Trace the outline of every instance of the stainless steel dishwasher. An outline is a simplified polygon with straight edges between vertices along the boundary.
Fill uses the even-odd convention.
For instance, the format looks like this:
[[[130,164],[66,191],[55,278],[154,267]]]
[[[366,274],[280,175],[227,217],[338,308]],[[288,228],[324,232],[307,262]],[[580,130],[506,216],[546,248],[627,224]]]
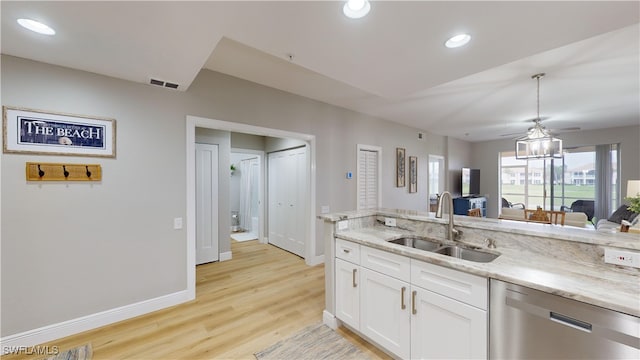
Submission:
[[[492,279],[490,290],[490,335],[489,358],[496,359],[640,359],[640,318],[584,303],[528,288]]]

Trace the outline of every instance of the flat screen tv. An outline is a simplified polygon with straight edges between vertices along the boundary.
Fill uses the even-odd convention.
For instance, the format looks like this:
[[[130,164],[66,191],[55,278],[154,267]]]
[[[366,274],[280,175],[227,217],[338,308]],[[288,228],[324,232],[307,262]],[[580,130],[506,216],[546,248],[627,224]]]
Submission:
[[[480,193],[480,170],[478,169],[463,168],[462,171],[461,192],[461,196],[465,197],[478,196]]]

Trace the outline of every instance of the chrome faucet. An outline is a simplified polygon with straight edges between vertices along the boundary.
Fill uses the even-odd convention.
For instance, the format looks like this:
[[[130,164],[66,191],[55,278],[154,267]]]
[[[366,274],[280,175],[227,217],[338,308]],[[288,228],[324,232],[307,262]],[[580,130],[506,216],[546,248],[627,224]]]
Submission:
[[[451,193],[449,191],[445,191],[438,197],[437,209],[435,217],[438,218],[442,218],[443,212],[443,204],[445,196],[448,197],[449,213],[448,231],[447,235],[447,239],[452,240],[457,240],[462,235],[461,231],[454,228],[453,211],[453,201]]]

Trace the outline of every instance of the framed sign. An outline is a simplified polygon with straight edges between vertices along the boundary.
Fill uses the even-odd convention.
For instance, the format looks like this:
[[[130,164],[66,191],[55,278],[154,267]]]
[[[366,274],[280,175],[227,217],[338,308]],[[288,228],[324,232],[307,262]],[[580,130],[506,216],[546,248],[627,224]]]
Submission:
[[[405,148],[397,148],[396,151],[396,187],[405,187]]]
[[[48,112],[37,110],[8,107],[4,106],[3,111],[3,137],[4,143],[3,152],[8,153],[32,153],[54,155],[109,157],[114,158],[116,154],[116,121],[112,119],[99,118],[95,117]]]

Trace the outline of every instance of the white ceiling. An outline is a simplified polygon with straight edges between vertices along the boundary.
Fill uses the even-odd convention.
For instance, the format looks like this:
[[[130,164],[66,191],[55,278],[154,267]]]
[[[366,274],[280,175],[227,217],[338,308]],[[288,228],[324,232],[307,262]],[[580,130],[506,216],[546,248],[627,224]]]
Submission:
[[[1,1],[2,53],[144,83],[151,77],[180,84],[180,90],[186,90],[203,67],[279,89],[435,133],[472,141],[515,137],[525,132],[536,112],[536,84],[529,76],[539,72],[548,73],[541,81],[541,113],[543,124],[558,133],[574,128],[595,129],[640,123],[640,2],[595,2],[591,1],[547,2],[374,1],[368,16],[358,20],[348,19],[341,14],[342,2],[319,1],[279,2],[17,2]],[[49,37],[27,32],[14,21],[21,16],[41,20],[56,29],[58,35]],[[472,42],[464,48],[448,49],[442,45],[447,38],[459,32],[472,34]]]

